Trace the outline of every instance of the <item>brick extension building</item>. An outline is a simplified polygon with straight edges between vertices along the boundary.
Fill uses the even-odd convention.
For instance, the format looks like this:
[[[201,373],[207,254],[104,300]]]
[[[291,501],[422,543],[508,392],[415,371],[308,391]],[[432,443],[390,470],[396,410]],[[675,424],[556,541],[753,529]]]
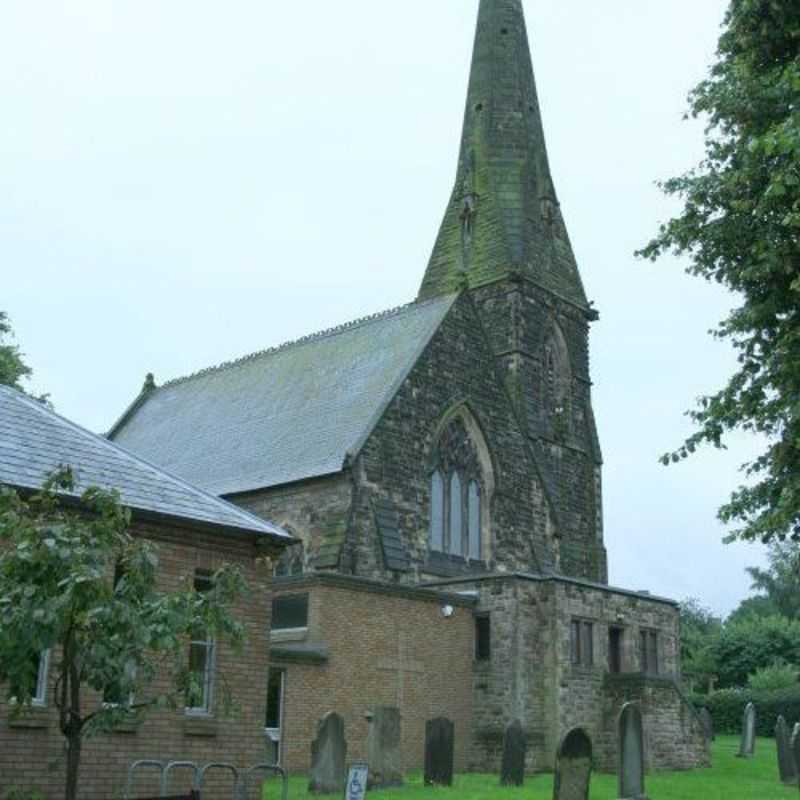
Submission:
[[[159,589],[178,592],[182,579],[203,579],[225,563],[239,566],[248,582],[248,593],[231,612],[246,626],[247,640],[240,655],[211,640],[186,644],[187,664],[191,658],[202,691],[191,707],[181,711],[153,711],[140,723],[121,724],[112,733],[88,739],[84,744],[79,788],[82,800],[105,800],[122,797],[129,764],[138,759],[192,760],[202,765],[212,761],[227,761],[243,769],[264,761],[264,733],[271,597],[271,572],[263,566],[293,540],[275,526],[213,496],[199,490],[53,413],[40,403],[12,389],[0,385],[0,483],[25,492],[40,488],[46,475],[63,465],[72,466],[78,483],[75,494],[93,486],[119,490],[122,502],[132,510],[132,534],[153,540],[159,551]],[[54,696],[59,652],[39,653],[39,675],[28,712],[15,718],[7,701],[8,687],[0,684],[0,798],[14,787],[27,792],[38,790],[47,798],[63,797],[66,762]],[[154,771],[134,785],[139,796],[158,796],[158,783]],[[241,706],[233,715],[223,715],[221,697],[227,685]],[[102,692],[83,691],[82,704],[87,714],[103,702]],[[169,789],[185,791],[189,777],[186,771],[176,773]],[[229,786],[211,784],[220,797],[230,796]],[[158,687],[142,686],[142,696],[158,692]]]
[[[399,704],[403,715],[406,764],[420,767],[424,718],[445,712],[456,721],[458,769],[497,769],[504,726],[519,718],[528,736],[530,769],[549,768],[561,735],[580,724],[592,735],[601,768],[615,766],[615,721],[624,699],[642,701],[650,767],[687,768],[708,762],[708,751],[695,715],[680,695],[678,613],[674,602],[608,587],[601,495],[601,455],[590,396],[588,333],[598,314],[587,300],[551,179],[521,0],[481,0],[456,183],[417,300],[409,305],[157,387],[149,383],[112,431],[113,439],[206,489],[284,526],[302,541],[277,564],[267,727],[277,756],[293,770],[307,770],[316,721],[332,709],[345,715],[352,755],[364,755],[364,717],[371,705]]]

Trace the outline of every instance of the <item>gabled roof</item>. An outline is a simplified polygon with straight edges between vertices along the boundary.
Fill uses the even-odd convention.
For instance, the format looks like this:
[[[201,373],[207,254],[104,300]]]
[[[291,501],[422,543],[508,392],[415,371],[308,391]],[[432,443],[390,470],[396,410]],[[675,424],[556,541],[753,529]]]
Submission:
[[[280,528],[233,505],[209,494],[158,468],[102,437],[98,436],[57,414],[41,403],[10,387],[0,386],[0,483],[23,489],[39,489],[48,474],[63,466],[72,466],[76,480],[75,497],[90,486],[118,490],[123,504],[134,510],[155,516],[233,531],[270,537],[277,542],[294,543],[293,538]]]
[[[215,494],[229,495],[341,472],[348,456],[357,453],[454,303],[455,296],[450,295],[383,313],[157,387],[147,388],[109,434],[118,443]]]

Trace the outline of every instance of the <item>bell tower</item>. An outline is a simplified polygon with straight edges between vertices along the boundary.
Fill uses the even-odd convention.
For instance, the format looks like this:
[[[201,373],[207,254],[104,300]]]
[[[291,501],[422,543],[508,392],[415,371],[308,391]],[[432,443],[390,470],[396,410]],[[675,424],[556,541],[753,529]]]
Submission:
[[[467,288],[476,303],[494,351],[498,367],[533,452],[556,518],[555,560],[564,574],[607,583],[607,568],[602,525],[601,454],[591,402],[588,341],[590,323],[599,317],[587,299],[551,176],[524,15],[522,0],[481,0],[456,178],[454,188],[419,293],[420,300]]]

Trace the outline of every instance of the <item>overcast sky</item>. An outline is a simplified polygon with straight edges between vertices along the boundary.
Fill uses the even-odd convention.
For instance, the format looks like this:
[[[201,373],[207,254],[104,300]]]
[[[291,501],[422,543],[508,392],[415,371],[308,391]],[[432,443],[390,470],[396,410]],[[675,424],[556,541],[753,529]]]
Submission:
[[[43,0],[0,4],[0,275],[0,308],[10,313],[19,341],[36,373],[33,389],[50,392],[57,410],[94,430],[106,430],[136,394],[149,370],[159,382],[414,299],[454,178],[478,0],[353,0],[280,3],[270,0]],[[702,124],[682,121],[687,94],[712,62],[725,0],[613,0],[526,0],[525,5],[553,172],[588,294],[603,314],[592,334],[594,400],[605,457],[606,536],[613,584],[681,598],[694,595],[719,612],[728,612],[749,592],[744,567],[763,560],[760,546],[726,545],[714,512],[738,478],[737,465],[756,449],[749,440],[667,470],[656,459],[691,430],[682,414],[696,396],[719,386],[734,364],[730,351],[706,334],[734,302],[720,290],[684,274],[675,260],[645,265],[631,255],[677,207],[661,197],[653,182],[690,168],[702,155]]]

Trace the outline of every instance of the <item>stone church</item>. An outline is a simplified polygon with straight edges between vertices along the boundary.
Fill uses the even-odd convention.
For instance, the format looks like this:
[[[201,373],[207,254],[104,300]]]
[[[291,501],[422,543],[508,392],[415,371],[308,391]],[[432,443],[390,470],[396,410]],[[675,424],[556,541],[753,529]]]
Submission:
[[[194,484],[279,524],[301,541],[276,562],[265,739],[272,756],[294,771],[306,770],[317,721],[331,709],[345,716],[351,758],[363,756],[370,708],[397,705],[402,713],[404,759],[410,769],[422,764],[425,719],[446,714],[456,723],[457,769],[497,770],[504,729],[518,719],[526,732],[530,770],[550,769],[559,740],[570,727],[581,726],[592,736],[599,768],[615,768],[617,715],[625,700],[639,701],[645,717],[647,762],[651,768],[689,768],[709,762],[700,725],[679,689],[679,614],[674,601],[609,586],[603,533],[602,458],[591,401],[588,332],[600,316],[587,300],[549,167],[521,0],[481,0],[455,185],[415,302],[158,386],[151,378],[109,435],[115,442]]]

